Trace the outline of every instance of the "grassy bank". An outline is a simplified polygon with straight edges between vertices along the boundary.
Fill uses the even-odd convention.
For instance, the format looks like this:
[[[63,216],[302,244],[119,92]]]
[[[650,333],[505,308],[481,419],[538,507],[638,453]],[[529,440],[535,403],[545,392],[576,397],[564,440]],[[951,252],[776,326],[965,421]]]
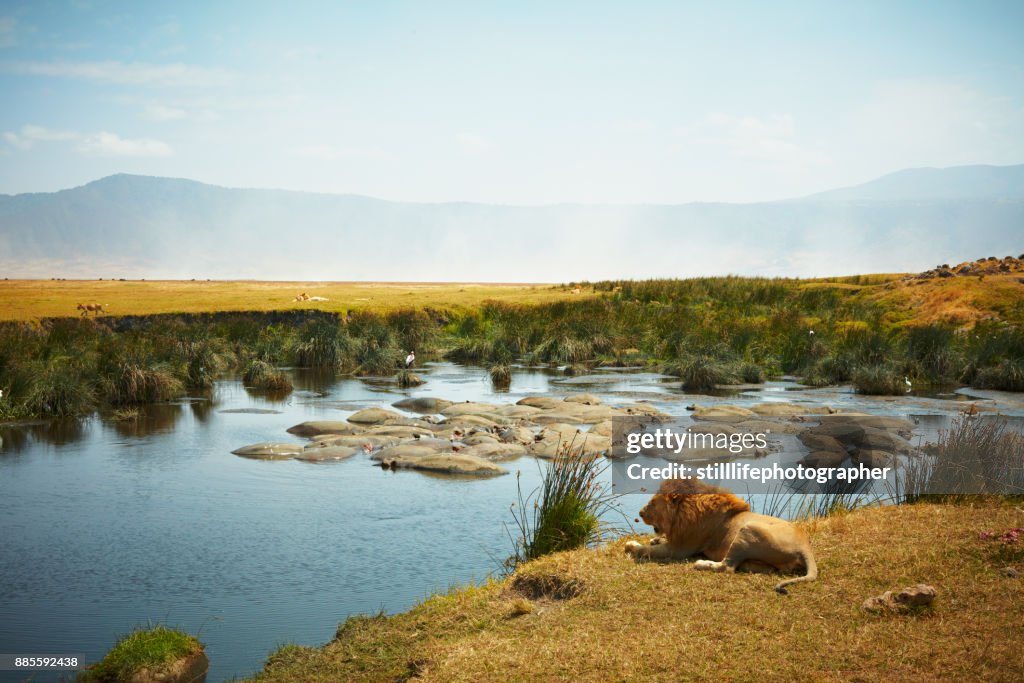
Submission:
[[[622,552],[622,541],[601,549],[559,553],[525,565],[512,578],[433,597],[408,612],[390,617],[353,617],[339,627],[337,638],[320,649],[286,645],[271,656],[256,681],[416,680],[429,681],[534,680],[680,680],[716,678],[730,680],[1021,680],[1024,674],[1024,580],[1002,576],[1001,567],[1024,562],[1019,549],[1007,556],[1004,545],[983,538],[984,532],[1024,526],[1024,512],[1010,504],[984,503],[974,506],[919,504],[861,510],[808,524],[822,578],[782,598],[771,591],[775,577],[749,574],[723,575],[691,571],[681,564],[635,563]],[[865,598],[920,582],[935,585],[939,597],[930,611],[904,616],[877,616],[861,610]]]
[[[756,381],[790,372],[817,386],[850,382],[863,393],[902,394],[907,384],[967,384],[981,388],[1024,391],[1024,285],[1017,273],[979,278],[964,277],[923,279],[873,275],[810,281],[737,277],[588,283],[555,287],[434,285],[321,285],[340,288],[328,302],[282,302],[287,283],[93,283],[130,298],[136,290],[160,297],[160,304],[141,298],[127,310],[250,308],[245,312],[82,317],[0,322],[0,419],[42,416],[80,416],[96,409],[145,404],[208,389],[222,373],[258,368],[252,383],[265,385],[277,365],[316,367],[357,375],[396,375],[408,350],[417,349],[419,362],[442,357],[491,367],[495,386],[506,387],[510,362],[567,366],[566,373],[582,374],[598,366],[644,365],[678,376],[686,389],[700,393],[720,384]],[[39,292],[12,296],[24,283],[0,282],[0,293],[21,317],[46,311],[55,293],[71,286],[61,306],[73,312],[73,299],[87,283],[33,283]],[[938,300],[950,301],[949,316],[937,316]],[[276,292],[254,301],[253,287]],[[313,285],[295,283],[294,289],[317,293]],[[288,390],[283,378],[274,377],[273,388]],[[963,296],[949,298],[950,287]]]

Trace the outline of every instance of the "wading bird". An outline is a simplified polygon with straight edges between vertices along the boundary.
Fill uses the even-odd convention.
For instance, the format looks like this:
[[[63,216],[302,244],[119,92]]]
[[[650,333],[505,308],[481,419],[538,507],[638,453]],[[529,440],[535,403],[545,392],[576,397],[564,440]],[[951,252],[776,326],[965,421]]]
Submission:
[[[415,351],[412,349],[405,359],[405,367],[409,369],[415,360]]]

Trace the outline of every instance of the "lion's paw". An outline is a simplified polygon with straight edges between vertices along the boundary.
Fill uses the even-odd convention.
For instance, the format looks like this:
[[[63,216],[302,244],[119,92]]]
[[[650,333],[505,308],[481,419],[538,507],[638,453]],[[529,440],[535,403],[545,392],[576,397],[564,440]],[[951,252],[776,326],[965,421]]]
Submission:
[[[721,567],[721,563],[709,560],[698,560],[693,563],[693,568],[697,570],[705,570],[716,571]]]
[[[635,555],[639,553],[641,548],[643,547],[642,544],[636,541],[630,541],[625,544],[625,552],[631,555]]]

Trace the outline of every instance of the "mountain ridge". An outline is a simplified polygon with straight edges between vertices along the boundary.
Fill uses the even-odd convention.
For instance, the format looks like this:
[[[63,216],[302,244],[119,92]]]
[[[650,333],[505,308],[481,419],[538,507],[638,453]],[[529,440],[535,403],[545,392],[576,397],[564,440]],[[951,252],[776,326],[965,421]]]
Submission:
[[[1024,165],[1003,167],[978,166],[898,172],[864,184],[804,198],[743,204],[713,203],[622,205],[555,204],[532,206],[455,202],[429,203],[401,202],[355,194],[333,194],[216,186],[188,179],[116,174],[77,187],[53,192],[0,196],[0,277],[91,277],[410,281],[554,281],[737,274],[752,275],[818,276],[844,272],[918,272],[942,262],[1022,251],[1018,230],[1024,222]]]

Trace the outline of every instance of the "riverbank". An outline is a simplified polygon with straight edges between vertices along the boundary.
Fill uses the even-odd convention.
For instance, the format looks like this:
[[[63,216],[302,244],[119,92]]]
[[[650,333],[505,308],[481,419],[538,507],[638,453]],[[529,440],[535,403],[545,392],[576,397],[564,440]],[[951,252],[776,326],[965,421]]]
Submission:
[[[901,396],[912,386],[952,387],[1024,391],[1023,261],[1010,258],[989,262],[974,276],[973,266],[909,276],[858,276],[804,281],[730,277],[683,280],[615,281],[559,286],[261,283],[36,282],[18,296],[12,296],[24,283],[0,282],[0,301],[10,300],[12,310],[41,312],[58,300],[73,313],[66,288],[104,286],[130,300],[140,292],[159,292],[160,301],[138,304],[146,314],[121,316],[113,305],[107,313],[29,321],[0,321],[0,419],[84,416],[98,410],[120,411],[207,391],[218,377],[249,374],[252,364],[317,368],[346,375],[394,377],[413,348],[417,363],[442,358],[488,367],[495,384],[504,385],[513,363],[558,368],[571,376],[585,374],[598,367],[645,367],[677,377],[685,391],[705,394],[723,385],[760,384],[767,378],[794,374],[813,387],[852,384],[859,393]],[[289,302],[282,288],[292,286],[313,298]],[[185,311],[229,307],[235,312],[156,313],[168,309]],[[337,294],[320,298],[319,287],[341,287]],[[252,288],[274,287],[258,297]]]
[[[269,657],[265,668],[251,680],[265,682],[303,681],[680,680],[714,678],[732,680],[980,680],[1017,681],[1024,677],[1024,580],[1000,572],[1007,564],[1024,571],[1021,549],[982,539],[979,534],[1024,526],[1024,512],[1018,504],[988,502],[973,506],[915,504],[862,510],[807,523],[822,576],[817,583],[798,586],[785,598],[773,592],[774,577],[748,574],[723,575],[690,571],[682,564],[635,563],[623,553],[621,540],[599,549],[560,553],[528,564],[512,579],[453,590],[396,616],[353,617],[339,627],[336,639],[321,648],[286,645]],[[939,593],[932,609],[909,615],[876,615],[861,610],[865,598],[918,583],[932,584]]]

